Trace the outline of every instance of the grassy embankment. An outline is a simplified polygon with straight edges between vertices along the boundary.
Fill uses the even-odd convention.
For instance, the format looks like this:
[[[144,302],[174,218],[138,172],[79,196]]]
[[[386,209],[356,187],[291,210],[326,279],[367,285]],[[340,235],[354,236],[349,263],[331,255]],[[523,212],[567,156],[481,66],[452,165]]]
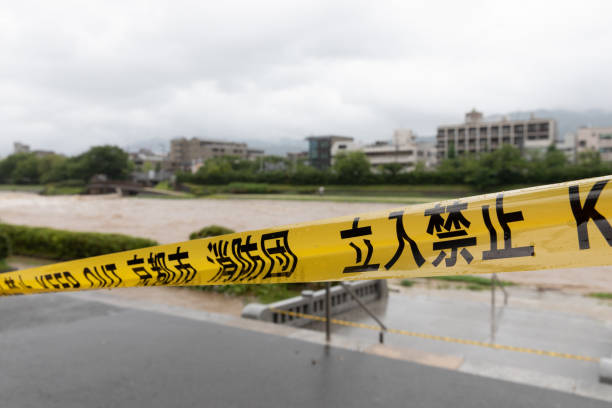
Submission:
[[[22,185],[0,184],[0,191],[23,192],[47,195],[74,195],[83,193],[84,189],[84,186],[65,185],[60,184],[34,185]]]
[[[606,292],[599,292],[595,293],[592,293],[588,294],[589,297],[606,300],[612,300],[612,293]]]
[[[455,284],[451,288],[457,289],[465,289],[475,291],[485,290],[491,287],[492,283],[492,279],[475,276],[467,275],[455,275],[451,276],[443,276],[427,278],[424,279],[448,282]],[[401,281],[401,285],[407,287],[413,286],[416,282],[415,280],[405,279]],[[511,286],[516,285],[512,282],[499,280],[498,283],[502,286]],[[438,285],[437,289],[449,289],[452,285]]]
[[[221,199],[265,199],[307,201],[352,202],[370,202],[391,203],[414,204],[441,200],[476,194],[476,192],[468,186],[458,185],[443,186],[439,185],[378,185],[374,186],[340,185],[332,185],[326,186],[323,195],[318,192],[319,186],[302,186],[255,183],[231,183],[227,185],[205,185],[185,184],[192,196]]]
[[[182,194],[166,195],[144,195],[138,197],[147,198],[161,198],[174,199],[197,198],[226,199],[253,199],[332,202],[363,202],[409,204],[423,203],[476,195],[482,192],[466,185],[332,185],[324,186],[324,193],[319,195],[319,186],[313,185],[289,185],[258,183],[246,183],[234,182],[226,185],[200,185],[188,183],[184,184],[185,190]],[[0,185],[0,191],[17,191],[37,193],[45,195],[68,195],[79,194],[83,192],[84,186],[50,184],[48,185]],[[153,189],[161,191],[173,191],[167,182],[161,182]],[[526,187],[517,185],[501,187],[495,190],[506,190]]]
[[[24,192],[39,193],[44,189],[44,185],[22,185],[4,184],[0,184],[0,191]]]

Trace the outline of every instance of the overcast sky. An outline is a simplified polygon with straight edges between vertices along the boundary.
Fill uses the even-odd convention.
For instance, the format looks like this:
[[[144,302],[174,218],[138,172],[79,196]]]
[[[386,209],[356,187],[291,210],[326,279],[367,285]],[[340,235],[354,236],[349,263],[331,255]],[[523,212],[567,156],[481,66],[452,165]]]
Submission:
[[[38,148],[73,154],[99,144],[115,144],[125,147],[152,140],[163,141],[181,135],[220,139],[281,141],[302,139],[309,134],[341,134],[369,140],[389,138],[396,127],[410,128],[422,135],[433,135],[437,124],[462,121],[464,112],[475,106],[486,114],[543,108],[590,109],[612,109],[612,1],[466,1],[289,1],[62,1],[0,0],[0,155],[11,153],[13,141],[22,141]]]

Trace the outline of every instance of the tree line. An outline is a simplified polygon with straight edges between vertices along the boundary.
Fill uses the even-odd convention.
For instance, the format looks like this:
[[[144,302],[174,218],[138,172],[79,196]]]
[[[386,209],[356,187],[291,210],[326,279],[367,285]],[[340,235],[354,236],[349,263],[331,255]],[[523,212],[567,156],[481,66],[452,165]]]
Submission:
[[[371,165],[363,152],[350,152],[337,155],[331,168],[323,170],[319,170],[304,163],[293,163],[283,158],[276,158],[276,163],[284,163],[275,169],[267,169],[266,158],[251,161],[228,156],[209,159],[194,173],[179,173],[178,181],[207,185],[220,185],[232,182],[250,182],[276,184],[311,185],[339,184],[344,185],[405,184],[467,184],[479,190],[486,191],[501,186],[528,184],[544,184],[612,174],[612,164],[602,161],[598,152],[588,152],[580,154],[576,162],[570,161],[563,152],[552,146],[542,153],[536,151],[523,155],[519,149],[510,145],[506,145],[492,152],[458,156],[450,149],[449,158],[442,160],[435,169],[427,169],[422,161],[418,163],[412,172],[403,172],[400,163],[390,163],[375,168]]]
[[[0,161],[0,184],[43,184],[59,182],[65,182],[84,183],[90,180],[95,174],[106,174],[110,179],[120,180],[128,178],[133,167],[126,152],[115,146],[96,146],[81,154],[70,157],[56,154],[16,153],[8,156]]]
[[[405,172],[399,163],[391,163],[374,168],[362,152],[350,152],[337,155],[331,168],[320,170],[301,162],[295,162],[279,156],[267,156],[251,160],[225,156],[208,159],[195,173],[177,173],[177,181],[205,185],[221,185],[236,182],[301,185],[321,185],[432,184],[465,184],[486,192],[500,186],[528,184],[543,184],[612,174],[612,163],[602,161],[598,152],[581,153],[575,162],[568,160],[565,154],[552,146],[542,153],[532,152],[525,155],[515,146],[505,145],[496,151],[474,155],[456,156],[451,148],[447,159],[442,160],[435,169],[429,169],[420,161],[412,172]],[[129,178],[134,167],[125,151],[115,146],[96,146],[81,154],[70,157],[55,154],[39,155],[35,153],[23,153],[13,154],[0,161],[0,184],[86,183],[93,175],[104,174],[115,181]]]

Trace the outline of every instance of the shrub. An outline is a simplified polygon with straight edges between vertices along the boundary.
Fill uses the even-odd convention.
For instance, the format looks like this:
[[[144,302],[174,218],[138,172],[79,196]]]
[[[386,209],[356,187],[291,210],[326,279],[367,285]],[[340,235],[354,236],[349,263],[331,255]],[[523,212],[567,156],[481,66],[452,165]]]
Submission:
[[[191,233],[189,237],[190,240],[202,238],[211,237],[228,234],[236,232],[230,229],[221,226],[215,225],[210,225],[203,228],[196,232]]]
[[[282,189],[276,186],[273,187],[265,183],[249,183],[233,182],[227,185],[225,190],[229,193],[234,194],[270,194],[281,193]]]
[[[69,260],[94,256],[157,245],[155,241],[149,239],[135,237],[119,234],[111,234],[84,232],[78,232],[39,227],[32,227],[4,224],[0,224],[0,234],[6,234],[10,240],[13,253],[19,255],[39,257],[57,260]]]
[[[0,261],[1,261],[7,258],[11,253],[11,248],[10,241],[6,233],[0,232]]]

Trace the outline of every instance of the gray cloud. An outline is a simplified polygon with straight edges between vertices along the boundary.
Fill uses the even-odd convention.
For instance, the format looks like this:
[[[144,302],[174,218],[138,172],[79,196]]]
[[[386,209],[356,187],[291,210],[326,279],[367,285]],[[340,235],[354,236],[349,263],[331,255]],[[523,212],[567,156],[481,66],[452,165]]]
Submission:
[[[224,1],[220,2],[147,1],[137,2],[105,1],[86,3],[60,0],[52,2],[12,2],[0,8],[0,155],[10,153],[13,140],[73,154],[94,144],[111,143],[129,147],[145,140],[167,140],[178,134],[245,140],[301,140],[305,135],[320,133],[348,134],[367,140],[389,137],[395,127],[408,127],[424,135],[433,134],[439,121],[459,121],[464,111],[474,106],[489,112],[551,108],[582,109],[612,107],[612,78],[608,73],[612,58],[608,51],[612,33],[608,18],[612,11],[612,3],[605,1],[564,2],[538,1],[492,2],[488,1],[338,2]]]

